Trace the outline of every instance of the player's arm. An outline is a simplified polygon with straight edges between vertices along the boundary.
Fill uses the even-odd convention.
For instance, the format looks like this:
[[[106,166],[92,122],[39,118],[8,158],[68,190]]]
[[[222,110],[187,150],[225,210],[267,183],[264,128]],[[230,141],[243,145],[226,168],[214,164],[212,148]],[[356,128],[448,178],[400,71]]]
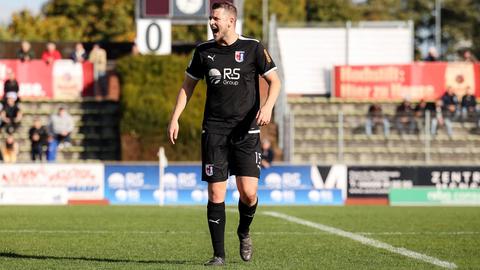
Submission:
[[[268,95],[265,103],[260,109],[257,115],[257,125],[262,126],[266,125],[270,123],[272,114],[273,108],[279,95],[281,86],[281,82],[277,73],[274,69],[268,73],[264,77],[269,86],[268,91]]]
[[[172,144],[175,144],[175,140],[177,139],[179,130],[179,126],[178,121],[181,115],[192,95],[195,87],[198,81],[192,78],[186,74],[181,88],[180,89],[177,96],[176,104],[173,111],[169,124],[168,129],[168,135],[170,140]]]

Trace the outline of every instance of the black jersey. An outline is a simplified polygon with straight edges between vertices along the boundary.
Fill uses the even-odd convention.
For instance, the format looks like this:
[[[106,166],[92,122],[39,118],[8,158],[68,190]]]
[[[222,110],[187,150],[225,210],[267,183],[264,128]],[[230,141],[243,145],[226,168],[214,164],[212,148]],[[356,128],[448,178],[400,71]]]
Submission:
[[[260,107],[259,82],[259,75],[264,76],[277,68],[264,46],[257,40],[240,36],[234,43],[228,46],[221,46],[213,40],[201,44],[197,46],[192,59],[186,70],[186,74],[193,79],[198,80],[206,78],[207,88],[207,94],[203,124],[203,129],[207,132],[221,134],[230,134],[233,130],[244,131],[255,131],[259,129],[256,123],[256,115]]]

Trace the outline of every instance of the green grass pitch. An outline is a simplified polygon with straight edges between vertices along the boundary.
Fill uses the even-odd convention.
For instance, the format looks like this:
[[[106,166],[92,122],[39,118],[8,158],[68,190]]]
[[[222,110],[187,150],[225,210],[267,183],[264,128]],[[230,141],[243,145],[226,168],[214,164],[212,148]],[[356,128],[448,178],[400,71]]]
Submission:
[[[274,211],[357,234],[386,243],[395,247],[400,247],[456,264],[459,269],[480,269],[480,208],[468,207],[393,207],[380,206],[310,207],[265,207],[259,207],[252,229],[254,248],[253,262],[243,263],[238,254],[238,241],[235,233],[238,217],[235,208],[229,208],[227,215],[226,242],[227,269],[445,269],[425,262],[366,245],[355,241],[261,213],[265,211]],[[202,264],[212,255],[204,207],[76,206],[1,206],[0,211],[0,269],[206,269]]]

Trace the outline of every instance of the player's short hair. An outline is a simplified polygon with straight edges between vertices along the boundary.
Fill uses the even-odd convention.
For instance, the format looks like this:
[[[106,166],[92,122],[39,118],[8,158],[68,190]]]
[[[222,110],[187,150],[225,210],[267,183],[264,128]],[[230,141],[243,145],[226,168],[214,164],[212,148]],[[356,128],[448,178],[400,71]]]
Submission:
[[[217,2],[213,4],[212,5],[211,10],[213,10],[217,9],[222,8],[231,13],[236,19],[237,17],[237,8],[232,3],[225,1],[221,1],[223,2]]]

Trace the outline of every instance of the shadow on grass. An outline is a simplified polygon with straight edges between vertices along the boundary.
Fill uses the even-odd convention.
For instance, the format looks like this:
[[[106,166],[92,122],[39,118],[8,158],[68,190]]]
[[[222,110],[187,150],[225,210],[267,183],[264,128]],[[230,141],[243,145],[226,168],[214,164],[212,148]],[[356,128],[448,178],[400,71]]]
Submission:
[[[29,255],[19,254],[11,252],[0,252],[0,258],[9,258],[16,259],[14,258],[23,259],[48,260],[72,260],[89,261],[96,262],[119,263],[128,263],[151,264],[164,264],[179,265],[191,263],[189,261],[181,260],[140,260],[118,259],[100,258],[78,257],[47,256],[43,255]]]

